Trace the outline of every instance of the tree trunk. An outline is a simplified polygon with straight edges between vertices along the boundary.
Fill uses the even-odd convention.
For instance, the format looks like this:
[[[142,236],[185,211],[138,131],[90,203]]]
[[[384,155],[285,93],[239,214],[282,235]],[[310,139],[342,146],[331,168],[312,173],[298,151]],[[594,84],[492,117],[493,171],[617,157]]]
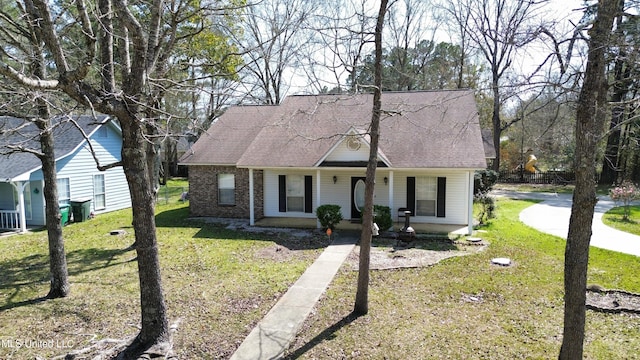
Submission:
[[[38,96],[35,101],[37,105],[39,118],[33,122],[40,131],[39,140],[41,151],[39,158],[41,162],[44,183],[43,194],[45,202],[45,218],[48,240],[50,269],[50,288],[47,298],[58,298],[68,296],[70,291],[68,272],[62,229],[57,186],[57,174],[54,144],[54,138],[52,132],[51,113],[47,101]],[[46,69],[44,55],[38,49],[33,66],[34,74],[40,78],[46,78]]]
[[[360,242],[359,267],[357,289],[353,314],[360,315],[368,314],[368,295],[371,239],[372,234],[373,214],[373,200],[377,159],[379,135],[379,124],[381,115],[382,69],[381,63],[382,55],[382,31],[388,0],[382,0],[378,15],[375,32],[375,81],[372,116],[370,132],[371,137],[369,158],[367,166],[365,184],[365,201]]]
[[[129,350],[131,354],[136,353],[151,345],[169,340],[168,324],[165,303],[162,288],[155,220],[155,195],[150,181],[145,146],[140,146],[147,143],[145,138],[143,125],[133,117],[125,119],[119,117],[123,132],[122,162],[124,171],[128,182],[132,202],[133,224],[135,235],[135,248],[137,255],[140,290],[140,296],[142,316],[142,326],[139,334]]]
[[[497,172],[501,171],[500,170],[500,139],[502,130],[500,116],[500,97],[497,70],[494,71],[492,86],[493,92],[493,110],[492,115],[493,135],[494,147],[496,155],[492,165],[492,169]]]
[[[607,140],[599,183],[602,185],[613,185],[622,180],[619,175],[624,171],[625,164],[623,161],[623,155],[621,151],[623,139],[621,125],[625,119],[625,108],[624,99],[627,97],[631,80],[631,66],[629,64],[629,57],[624,46],[618,48],[614,63],[614,68],[613,91],[611,101],[614,105],[612,109]],[[617,34],[620,39],[624,38],[622,14],[624,6],[624,1],[619,1],[618,6],[619,6],[618,13],[615,20],[617,24]]]
[[[47,298],[53,298],[66,297],[70,291],[70,287],[68,279],[68,273],[61,221],[61,215],[58,202],[57,180],[56,165],[54,151],[54,140],[51,131],[51,125],[48,119],[39,119],[35,122],[40,130],[40,135],[39,139],[42,153],[41,159],[44,182],[44,186],[43,193],[45,201],[46,224],[48,239],[50,266],[50,274],[51,278],[50,289]]]
[[[591,230],[595,205],[597,201],[595,173],[596,167],[596,154],[594,150],[603,135],[604,124],[607,113],[607,100],[606,63],[605,56],[617,6],[619,0],[600,0],[596,19],[590,33],[591,37],[584,83],[577,103],[576,143],[575,160],[576,182],[573,198],[572,210],[565,252],[564,282],[565,294],[563,340],[558,359],[582,359],[585,325],[586,284]]]
[[[626,85],[629,74],[627,70],[623,70],[626,66],[623,59],[616,59],[615,70],[614,89],[611,101],[615,104],[612,109],[611,118],[609,128],[609,133],[607,140],[599,184],[604,185],[612,185],[620,180],[618,175],[624,165],[621,161],[621,155],[620,146],[622,139],[621,135],[622,133],[621,125],[624,120],[625,114],[625,107],[623,101],[627,94],[628,90]]]

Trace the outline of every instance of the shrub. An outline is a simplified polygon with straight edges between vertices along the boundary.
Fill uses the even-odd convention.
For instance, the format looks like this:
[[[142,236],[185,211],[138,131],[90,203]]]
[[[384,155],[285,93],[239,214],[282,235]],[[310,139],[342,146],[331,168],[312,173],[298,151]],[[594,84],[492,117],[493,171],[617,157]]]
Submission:
[[[496,183],[498,179],[499,174],[495,171],[488,169],[476,171],[474,175],[474,193],[476,196],[480,194],[485,194],[491,191],[491,190]]]
[[[374,205],[373,209],[374,213],[374,221],[378,226],[380,231],[385,231],[389,229],[393,224],[391,213],[391,209],[387,206],[379,205]]]
[[[481,208],[477,219],[480,225],[485,224],[487,220],[494,217],[495,205],[495,199],[488,194],[490,192],[498,179],[498,173],[495,171],[487,169],[484,170],[476,171],[474,175],[474,203],[480,204]]]
[[[319,206],[316,210],[316,214],[319,221],[323,229],[329,229],[334,230],[336,225],[343,219],[341,211],[341,207],[338,205],[327,204]]]
[[[629,220],[629,215],[630,211],[629,207],[632,201],[638,199],[640,195],[638,188],[632,183],[628,181],[624,181],[620,186],[613,188],[609,190],[609,194],[612,200],[617,204],[622,202],[623,210],[623,220]]]
[[[478,218],[477,219],[480,225],[482,225],[486,223],[488,219],[494,218],[495,206],[495,197],[490,196],[486,193],[474,196],[474,202],[480,204],[481,208],[478,214]]]

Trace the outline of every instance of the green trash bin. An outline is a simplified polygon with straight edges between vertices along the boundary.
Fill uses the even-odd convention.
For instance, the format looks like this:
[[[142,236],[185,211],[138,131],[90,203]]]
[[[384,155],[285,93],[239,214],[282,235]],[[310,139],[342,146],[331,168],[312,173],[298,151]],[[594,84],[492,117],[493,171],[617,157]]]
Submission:
[[[70,201],[70,203],[72,210],[74,222],[82,222],[90,218],[91,208],[91,198],[85,198],[81,199],[74,199]]]
[[[61,221],[61,226],[65,226],[69,221],[69,212],[70,206],[65,204],[64,205],[60,205]]]

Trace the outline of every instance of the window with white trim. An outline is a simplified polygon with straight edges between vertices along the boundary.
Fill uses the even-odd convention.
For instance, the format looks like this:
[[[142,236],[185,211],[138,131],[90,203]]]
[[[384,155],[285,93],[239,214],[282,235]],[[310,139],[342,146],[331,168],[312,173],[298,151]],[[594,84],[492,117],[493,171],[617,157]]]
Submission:
[[[64,204],[68,205],[70,202],[70,182],[69,178],[57,178],[57,180],[58,200],[59,204]]]
[[[235,174],[218,174],[218,205],[235,205]]]
[[[106,194],[105,179],[104,174],[98,174],[93,176],[93,191],[94,195],[93,199],[94,205],[94,209],[98,210],[106,208]]]
[[[287,175],[286,183],[287,209],[288,212],[304,212],[304,200],[305,188],[304,175]]]
[[[416,177],[415,191],[416,203],[416,216],[436,216],[437,185],[437,177]]]

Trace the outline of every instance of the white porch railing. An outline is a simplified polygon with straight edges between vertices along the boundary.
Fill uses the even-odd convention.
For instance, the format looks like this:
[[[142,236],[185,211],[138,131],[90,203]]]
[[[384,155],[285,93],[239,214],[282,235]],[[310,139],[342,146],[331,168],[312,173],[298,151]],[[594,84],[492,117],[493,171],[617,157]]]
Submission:
[[[19,211],[15,210],[0,210],[0,229],[7,230],[21,230],[20,221]]]

